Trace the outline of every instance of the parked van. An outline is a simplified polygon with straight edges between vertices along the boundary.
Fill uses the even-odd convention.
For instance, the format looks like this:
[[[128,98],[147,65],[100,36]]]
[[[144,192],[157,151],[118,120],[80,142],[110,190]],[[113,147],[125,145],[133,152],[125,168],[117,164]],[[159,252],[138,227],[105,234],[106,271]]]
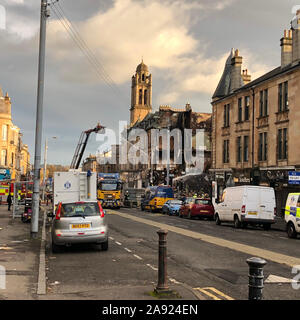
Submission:
[[[253,186],[245,185],[247,186],[230,187],[225,189],[222,195],[222,199],[215,202],[215,220],[217,225],[219,225],[223,222],[233,222],[236,228],[245,227],[249,224],[254,225],[260,225],[266,230],[270,229],[271,224],[275,223],[276,205],[274,189],[269,187]]]
[[[285,218],[287,230],[287,234],[289,238],[296,238],[298,233],[300,233],[300,193],[290,193],[288,196],[286,203],[285,210]]]
[[[141,210],[149,210],[152,212],[157,210],[161,210],[166,201],[174,199],[174,195],[172,187],[168,186],[150,186],[152,187],[148,187],[145,191],[145,194],[141,204]]]

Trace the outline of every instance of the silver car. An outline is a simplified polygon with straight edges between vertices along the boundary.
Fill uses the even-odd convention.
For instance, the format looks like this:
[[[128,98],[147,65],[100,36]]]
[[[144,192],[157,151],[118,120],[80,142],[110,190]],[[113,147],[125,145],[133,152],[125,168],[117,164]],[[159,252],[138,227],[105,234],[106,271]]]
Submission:
[[[108,250],[108,228],[105,213],[101,206],[100,202],[90,201],[83,201],[85,202],[67,203],[58,203],[55,213],[53,217],[51,234],[52,236],[52,251],[55,253],[61,250],[61,246],[70,246],[71,244],[84,243],[93,243],[101,245],[101,249],[105,251]]]

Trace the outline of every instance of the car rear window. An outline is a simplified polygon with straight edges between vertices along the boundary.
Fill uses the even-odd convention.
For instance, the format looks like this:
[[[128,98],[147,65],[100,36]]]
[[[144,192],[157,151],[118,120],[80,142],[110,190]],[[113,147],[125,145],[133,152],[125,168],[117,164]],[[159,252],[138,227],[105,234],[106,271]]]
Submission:
[[[168,203],[175,205],[182,205],[182,201],[178,200],[172,200]]]
[[[62,204],[61,215],[61,216],[66,217],[86,216],[95,216],[99,215],[100,211],[99,208],[98,203],[71,203],[69,204]]]
[[[207,205],[211,205],[212,204],[210,200],[204,200],[200,199],[202,200],[199,199],[197,201],[196,199],[196,204]]]

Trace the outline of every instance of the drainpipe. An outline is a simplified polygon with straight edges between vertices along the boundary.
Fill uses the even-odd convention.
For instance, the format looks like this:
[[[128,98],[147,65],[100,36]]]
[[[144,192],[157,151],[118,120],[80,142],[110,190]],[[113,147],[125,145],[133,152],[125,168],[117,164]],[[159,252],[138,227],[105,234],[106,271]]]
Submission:
[[[255,91],[254,89],[256,88],[251,88],[252,94],[252,175],[251,173],[252,179],[252,185],[254,182],[254,163],[254,144],[255,146],[254,141],[255,135],[254,131],[255,127]]]

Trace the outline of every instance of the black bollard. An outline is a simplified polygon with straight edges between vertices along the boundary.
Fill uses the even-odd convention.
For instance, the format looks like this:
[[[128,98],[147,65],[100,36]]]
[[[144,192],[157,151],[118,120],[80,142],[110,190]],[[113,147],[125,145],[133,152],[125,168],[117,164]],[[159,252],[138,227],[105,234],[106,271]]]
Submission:
[[[167,282],[167,243],[166,239],[168,231],[166,230],[160,230],[157,232],[159,236],[159,251],[158,272],[158,282],[157,286],[155,290],[158,293],[167,293],[170,291]]]
[[[249,266],[249,292],[248,299],[251,300],[262,300],[263,295],[262,295],[264,284],[264,280],[263,269],[267,262],[260,258],[255,257],[247,259],[247,263]]]

